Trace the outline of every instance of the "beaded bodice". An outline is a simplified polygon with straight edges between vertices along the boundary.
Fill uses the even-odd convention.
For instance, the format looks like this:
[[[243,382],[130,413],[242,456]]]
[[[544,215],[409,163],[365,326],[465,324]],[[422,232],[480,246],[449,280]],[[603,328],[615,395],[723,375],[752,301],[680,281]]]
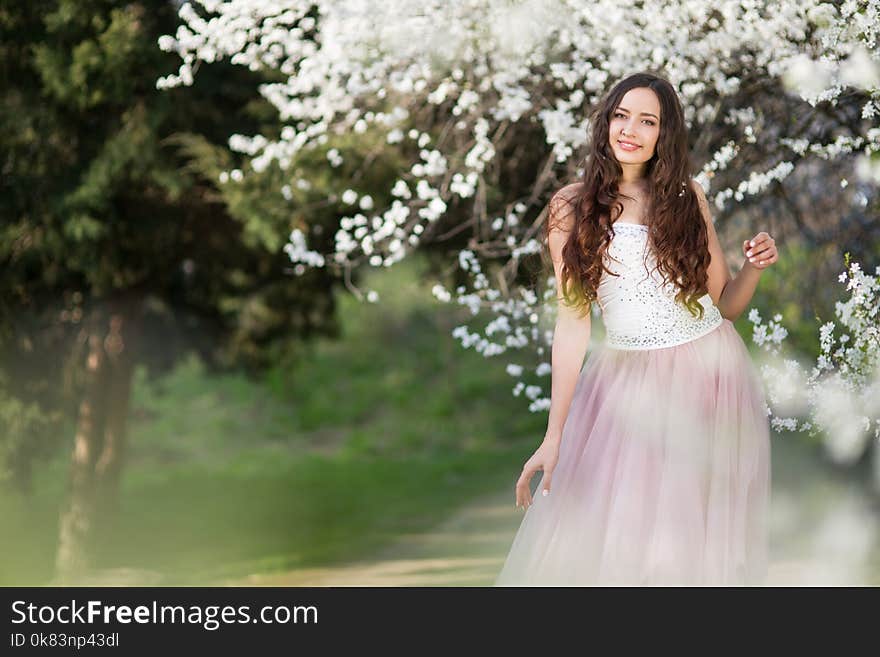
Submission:
[[[723,318],[708,293],[699,299],[704,309],[703,318],[698,320],[685,306],[674,299],[677,288],[673,283],[664,283],[661,274],[655,270],[656,260],[648,245],[648,226],[618,221],[613,226],[614,234],[606,255],[606,265],[616,276],[603,272],[597,292],[598,300],[606,331],[605,345],[617,349],[652,349],[672,346],[691,341],[708,333],[722,323]]]

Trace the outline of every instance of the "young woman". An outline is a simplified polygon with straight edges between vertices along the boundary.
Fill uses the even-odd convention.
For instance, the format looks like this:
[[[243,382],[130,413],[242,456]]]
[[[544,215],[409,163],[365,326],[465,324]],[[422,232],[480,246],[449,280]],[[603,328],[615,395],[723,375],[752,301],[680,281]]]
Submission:
[[[691,179],[687,132],[680,101],[668,80],[644,72],[623,79],[606,95],[593,118],[591,147],[582,181],[560,189],[550,201],[545,237],[556,276],[559,313],[553,338],[551,403],[547,431],[541,445],[526,462],[515,487],[517,505],[527,510],[495,585],[744,585],[761,583],[766,575],[768,551],[766,519],[770,492],[770,434],[761,379],[733,322],[748,307],[763,270],[779,259],[774,239],[762,230],[741,245],[746,261],[735,278],[730,275],[702,188]],[[580,369],[590,340],[592,302],[599,304],[607,336]],[[530,478],[541,470],[540,496],[531,497]]]

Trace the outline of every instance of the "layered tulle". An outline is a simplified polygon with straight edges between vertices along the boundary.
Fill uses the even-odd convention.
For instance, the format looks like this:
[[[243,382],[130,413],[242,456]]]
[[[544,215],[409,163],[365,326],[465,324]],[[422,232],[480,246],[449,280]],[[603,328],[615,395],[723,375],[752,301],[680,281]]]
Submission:
[[[765,579],[768,557],[767,518],[770,490],[770,456],[769,427],[762,384],[746,346],[728,319],[701,338],[672,347],[644,350],[621,350],[600,346],[591,353],[579,377],[564,429],[549,496],[542,497],[543,475],[516,536],[495,585],[758,585]]]

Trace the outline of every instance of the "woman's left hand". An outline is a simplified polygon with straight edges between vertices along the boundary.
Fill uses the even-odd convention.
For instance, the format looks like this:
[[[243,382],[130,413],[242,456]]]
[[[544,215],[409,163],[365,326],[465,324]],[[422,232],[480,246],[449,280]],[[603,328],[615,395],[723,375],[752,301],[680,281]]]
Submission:
[[[750,240],[743,241],[743,253],[748,260],[748,264],[757,269],[762,270],[777,262],[778,258],[778,252],[775,245],[775,241],[768,233],[761,231]]]

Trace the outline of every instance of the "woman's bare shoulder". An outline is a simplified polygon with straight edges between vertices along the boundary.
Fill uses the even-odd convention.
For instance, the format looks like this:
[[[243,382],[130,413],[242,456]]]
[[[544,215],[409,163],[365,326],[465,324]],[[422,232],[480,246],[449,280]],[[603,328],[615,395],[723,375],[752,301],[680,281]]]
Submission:
[[[549,217],[551,224],[550,229],[558,228],[566,232],[571,229],[574,219],[574,201],[584,185],[580,182],[567,185],[556,192],[551,199],[549,205]]]
[[[583,190],[583,183],[577,182],[565,186],[558,190],[554,195],[553,199],[559,198],[569,202],[573,201],[576,196]]]

